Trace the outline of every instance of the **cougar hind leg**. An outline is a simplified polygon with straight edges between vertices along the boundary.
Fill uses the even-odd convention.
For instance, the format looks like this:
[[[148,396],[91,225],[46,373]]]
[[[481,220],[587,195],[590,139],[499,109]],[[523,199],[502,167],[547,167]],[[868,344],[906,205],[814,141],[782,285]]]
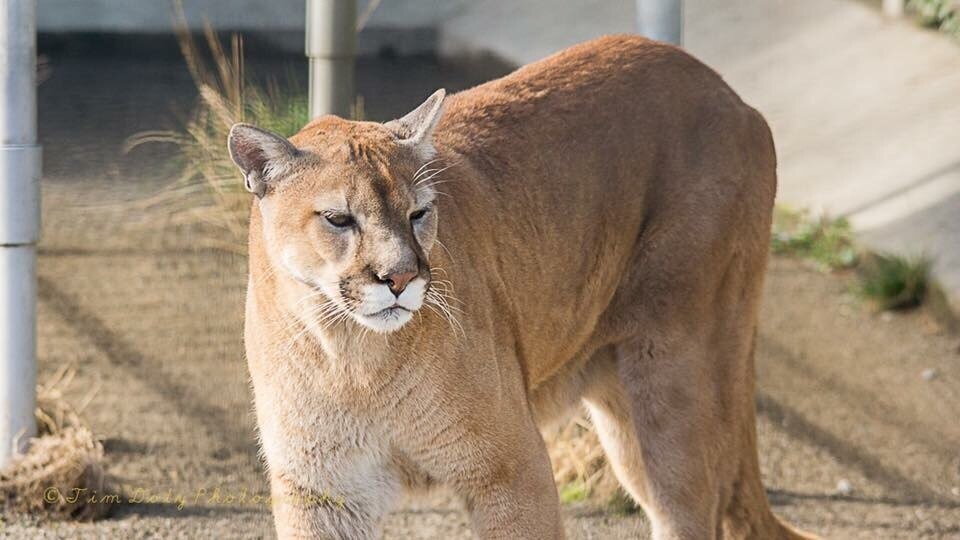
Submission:
[[[592,363],[591,380],[584,391],[583,401],[618,480],[650,518],[654,539],[770,539],[809,538],[781,524],[772,514],[760,478],[755,435],[752,370],[745,363],[752,359],[752,338],[744,346],[720,347],[691,338],[637,338],[599,351]],[[739,373],[724,375],[717,372],[733,371],[738,364],[744,368]],[[723,357],[735,354],[740,358]]]
[[[672,362],[656,362],[656,367],[636,358],[643,349],[643,341],[633,340],[608,351],[609,358],[601,360],[607,367],[585,391],[583,399],[614,472],[624,488],[644,510],[651,522],[654,539],[709,539],[718,537],[718,513],[721,504],[716,473],[712,466],[716,445],[704,414],[697,402],[696,384],[690,384]]]
[[[612,312],[621,320],[634,320],[633,331],[614,345],[609,353],[607,381],[586,388],[583,399],[595,418],[598,431],[621,482],[648,514],[655,539],[790,538],[770,510],[758,467],[755,422],[753,349],[764,254],[739,253],[728,256],[715,255],[699,260],[680,261],[683,267],[639,265]],[[723,269],[709,280],[683,269],[691,266]],[[649,259],[672,263],[668,256],[650,252]]]

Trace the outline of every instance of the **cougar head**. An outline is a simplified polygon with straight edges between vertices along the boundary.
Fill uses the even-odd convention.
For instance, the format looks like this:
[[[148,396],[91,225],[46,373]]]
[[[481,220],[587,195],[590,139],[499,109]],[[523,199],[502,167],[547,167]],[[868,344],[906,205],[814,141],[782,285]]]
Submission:
[[[400,119],[384,123],[347,121],[333,116],[319,117],[289,139],[248,124],[234,124],[227,141],[231,157],[244,176],[245,187],[258,198],[264,244],[272,271],[293,281],[301,292],[291,310],[323,327],[351,321],[382,334],[400,330],[425,303],[431,282],[428,256],[436,240],[438,220],[432,183],[443,166],[437,159],[431,138],[441,116],[445,92],[440,89],[413,111]]]

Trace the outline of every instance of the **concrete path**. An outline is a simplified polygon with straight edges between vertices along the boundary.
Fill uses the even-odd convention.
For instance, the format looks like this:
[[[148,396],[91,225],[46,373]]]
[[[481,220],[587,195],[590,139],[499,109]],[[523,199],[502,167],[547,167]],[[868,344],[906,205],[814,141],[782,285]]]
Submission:
[[[867,4],[851,0],[686,0],[686,48],[721,73],[749,103],[763,112],[773,128],[780,158],[779,203],[850,218],[869,247],[906,254],[924,253],[935,258],[935,275],[948,290],[955,309],[960,307],[960,159],[960,70],[960,46],[941,34],[920,28],[908,20],[888,21]],[[487,0],[448,8],[439,22],[441,52],[449,54],[489,52],[521,65],[593,36],[634,30],[634,8],[631,0],[534,1],[508,2]]]

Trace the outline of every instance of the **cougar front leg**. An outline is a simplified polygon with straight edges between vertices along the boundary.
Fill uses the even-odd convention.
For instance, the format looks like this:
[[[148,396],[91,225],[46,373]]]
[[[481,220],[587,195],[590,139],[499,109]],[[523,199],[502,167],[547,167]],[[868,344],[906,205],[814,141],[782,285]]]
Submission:
[[[405,431],[410,438],[405,443],[409,455],[434,478],[453,489],[463,500],[469,512],[475,533],[482,539],[525,539],[550,540],[563,538],[558,496],[545,444],[534,422],[524,395],[506,390],[480,394],[464,400],[464,394],[478,389],[459,385],[456,389],[463,403],[472,403],[465,408],[448,409],[446,414],[434,416],[429,422],[407,422],[407,426],[417,426]],[[417,407],[421,410],[439,410],[438,403],[449,403],[449,394],[441,389],[432,395],[421,397],[425,400]]]
[[[368,539],[380,537],[380,527],[399,492],[398,480],[390,468],[371,459],[353,460],[347,464],[335,459],[329,464],[321,464],[323,457],[318,455],[311,471],[295,473],[288,469],[270,467],[270,488],[274,519],[278,538]]]
[[[379,539],[381,522],[388,510],[386,499],[396,497],[396,489],[385,471],[377,475],[381,477],[379,481],[372,476],[362,480],[367,486],[361,489],[346,490],[342,485],[329,490],[312,488],[301,484],[298,479],[287,473],[271,471],[271,500],[277,534],[279,539]]]
[[[500,462],[496,474],[493,478],[471,477],[461,489],[476,533],[481,539],[560,539],[564,537],[559,510],[559,500],[543,439],[534,427],[513,445],[513,450],[482,457],[477,455],[477,470],[483,470],[489,461]]]
[[[490,463],[498,464],[492,477],[477,476],[467,479],[461,487],[474,528],[481,539],[560,539],[564,537],[559,510],[559,500],[545,446],[541,436],[531,422],[520,438],[515,439],[510,445],[485,456],[477,455],[475,470],[480,471],[489,468]]]
[[[296,402],[272,398],[283,393],[274,392],[268,395],[257,393],[257,410],[263,451],[270,477],[272,507],[278,538],[363,539],[378,538],[383,519],[393,507],[400,491],[400,481],[390,459],[387,441],[376,435],[367,422],[335,406],[304,400]]]

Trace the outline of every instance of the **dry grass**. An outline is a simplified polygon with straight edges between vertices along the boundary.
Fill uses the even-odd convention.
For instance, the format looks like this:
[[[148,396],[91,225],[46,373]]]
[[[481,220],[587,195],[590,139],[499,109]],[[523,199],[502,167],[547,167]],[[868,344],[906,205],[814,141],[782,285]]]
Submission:
[[[550,429],[544,433],[553,468],[555,481],[559,487],[562,502],[567,503],[586,501],[605,502],[611,499],[618,491],[619,485],[608,464],[596,434],[585,413],[581,410],[567,422]]]
[[[249,81],[245,69],[242,37],[232,34],[226,49],[208,22],[204,24],[203,44],[197,43],[187,24],[181,2],[174,1],[174,24],[180,49],[201,99],[182,131],[149,131],[136,134],[127,140],[127,151],[143,144],[155,143],[172,144],[179,147],[183,168],[168,190],[141,203],[143,210],[155,210],[174,224],[211,226],[214,233],[197,237],[200,244],[245,253],[250,196],[244,189],[240,176],[227,151],[227,137],[232,126],[238,122],[247,122],[288,137],[298,132],[310,120],[307,96],[292,89],[297,87],[292,77],[283,85],[274,79],[262,87]],[[350,117],[360,120],[364,118],[364,101],[357,95]],[[358,21],[358,30],[369,18],[380,2],[371,2]]]
[[[234,33],[229,42],[229,48],[225,48],[209,23],[204,26],[204,45],[198,44],[189,29],[180,2],[175,2],[175,25],[179,46],[198,91],[200,101],[182,131],[149,131],[134,135],[126,142],[128,151],[142,144],[155,143],[175,144],[179,149],[183,166],[180,174],[166,191],[141,203],[142,207],[168,216],[173,224],[204,224],[213,228],[213,233],[198,238],[203,244],[239,252],[244,252],[250,196],[245,190],[236,168],[228,155],[226,143],[230,128],[237,122],[250,122],[287,136],[297,132],[308,120],[306,97],[285,91],[276,81],[262,88],[247,83],[244,67],[242,38]]]
[[[73,379],[74,371],[64,366],[46,385],[38,387],[37,408],[38,436],[31,440],[29,450],[0,473],[0,503],[6,512],[35,514],[47,518],[89,521],[105,516],[110,508],[109,501],[73,496],[77,494],[104,493],[103,447],[81,420],[80,409],[73,408],[63,399],[63,391]]]
[[[136,134],[129,139],[127,145],[128,150],[147,143],[169,143],[178,146],[183,160],[183,169],[169,190],[142,203],[144,207],[157,210],[169,215],[174,223],[201,223],[212,225],[219,233],[209,240],[231,250],[239,250],[246,225],[245,212],[249,199],[238,180],[236,170],[226,153],[226,138],[232,125],[245,119],[244,108],[246,91],[243,84],[242,42],[238,35],[233,36],[229,52],[225,51],[211,27],[206,25],[205,38],[215,67],[211,68],[187,27],[181,7],[176,3],[179,22],[176,26],[181,50],[199,93],[201,101],[188,121],[183,132],[169,131],[153,131]]]

